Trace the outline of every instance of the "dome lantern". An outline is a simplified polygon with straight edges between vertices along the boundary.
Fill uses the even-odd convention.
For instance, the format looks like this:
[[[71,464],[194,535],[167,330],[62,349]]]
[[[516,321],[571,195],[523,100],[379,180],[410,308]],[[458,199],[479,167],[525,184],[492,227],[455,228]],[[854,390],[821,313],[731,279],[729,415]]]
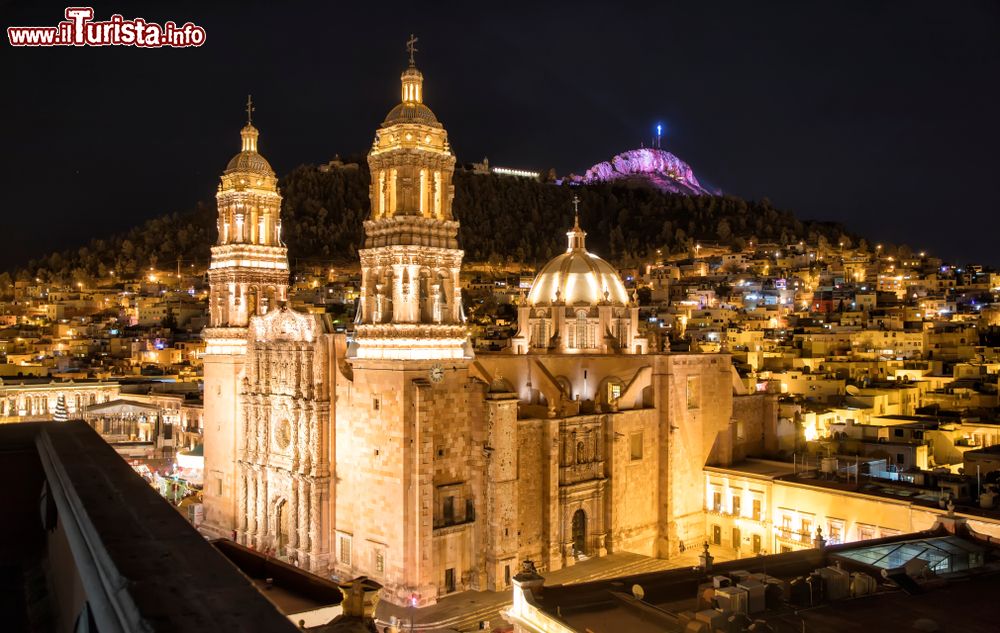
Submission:
[[[415,44],[419,40],[412,33],[407,43],[407,50],[409,54],[409,67],[401,74],[402,90],[402,103],[411,105],[422,103],[422,86],[423,78],[422,74],[415,66],[415,60],[414,55],[417,51]]]
[[[241,152],[257,152],[257,140],[259,136],[259,131],[249,123],[241,129],[242,147]]]

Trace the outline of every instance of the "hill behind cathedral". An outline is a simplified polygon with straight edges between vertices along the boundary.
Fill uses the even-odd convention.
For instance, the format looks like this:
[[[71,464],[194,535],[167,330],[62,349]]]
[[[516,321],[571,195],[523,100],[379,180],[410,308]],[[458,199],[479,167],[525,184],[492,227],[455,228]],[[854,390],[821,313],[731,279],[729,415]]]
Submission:
[[[467,262],[487,261],[541,263],[565,249],[565,232],[572,224],[572,195],[580,195],[580,222],[587,232],[590,249],[620,265],[633,263],[659,248],[666,252],[686,252],[696,240],[716,242],[741,249],[748,240],[787,243],[800,241],[858,239],[836,223],[797,220],[790,212],[775,209],[767,199],[749,201],[730,195],[688,197],[645,188],[606,183],[577,186],[545,184],[529,179],[480,174],[460,170],[455,173],[454,213],[461,224],[459,239]],[[339,165],[322,170],[312,165],[299,166],[281,179],[283,236],[293,269],[311,264],[353,264],[364,239],[362,223],[369,213],[367,166],[362,159],[358,164]],[[214,202],[201,202],[191,211],[163,215],[129,230],[93,240],[79,248],[55,252],[29,262],[17,272],[18,278],[42,277],[47,280],[71,282],[104,277],[112,271],[124,277],[152,267],[172,268],[177,261],[207,263],[216,235],[216,214]]]

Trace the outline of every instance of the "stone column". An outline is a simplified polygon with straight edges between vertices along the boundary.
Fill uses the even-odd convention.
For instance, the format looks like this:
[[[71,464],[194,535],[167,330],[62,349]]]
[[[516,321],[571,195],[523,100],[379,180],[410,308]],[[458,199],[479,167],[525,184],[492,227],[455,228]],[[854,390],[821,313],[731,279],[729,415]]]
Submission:
[[[298,344],[289,352],[290,361],[293,366],[292,387],[292,395],[298,398],[303,397],[302,386],[302,381],[303,375],[302,370],[301,355]]]
[[[261,549],[266,548],[266,539],[269,533],[267,505],[268,505],[268,498],[267,483],[265,473],[258,469],[256,473],[257,481],[257,514],[256,521],[257,525],[256,540],[256,546]]]
[[[243,536],[241,543],[247,546],[254,546],[257,528],[257,482],[255,474],[250,467],[245,467],[244,472],[244,477],[248,492],[247,506],[245,510],[244,518],[246,522],[246,530]]]
[[[302,392],[304,398],[311,399],[315,397],[314,382],[314,371],[313,364],[315,361],[314,355],[308,347],[302,353],[304,368],[304,373],[302,381]]]
[[[404,311],[403,288],[403,271],[405,266],[401,264],[393,264],[393,286],[391,290],[393,299],[392,309],[393,307],[391,322],[398,323],[405,319]]]
[[[297,523],[296,528],[299,532],[299,548],[304,554],[300,563],[306,565],[310,559],[309,554],[312,545],[309,534],[309,494],[310,484],[304,480],[300,480],[298,491],[298,506]]]
[[[297,528],[298,524],[299,484],[301,483],[297,475],[293,475],[290,484],[290,497],[288,501],[289,523],[290,528],[289,533],[289,548],[295,552],[298,548],[299,541]]]
[[[309,492],[310,496],[309,534],[310,542],[310,558],[309,571],[320,571],[317,569],[320,553],[320,532],[321,528],[320,521],[320,509],[321,493],[316,485],[311,484]],[[354,566],[353,553],[352,551],[352,566]]]
[[[237,510],[236,523],[237,533],[236,538],[237,542],[244,542],[247,526],[247,500],[248,490],[245,469],[245,467],[240,463],[237,474],[237,499],[238,505]]]
[[[545,538],[548,569],[554,571],[563,567],[562,538],[563,519],[559,504],[559,419],[547,419],[542,422],[543,426],[542,435],[543,440],[542,467],[543,490],[542,503],[544,521],[543,525],[548,526],[543,531]],[[570,449],[575,451],[575,446]]]
[[[312,457],[312,450],[313,436],[315,432],[313,420],[313,417],[309,410],[308,404],[304,403],[301,405],[297,405],[296,418],[300,426],[301,430],[299,437],[300,442],[296,449],[296,456],[298,464],[298,471],[304,476],[308,476],[314,468]]]
[[[449,303],[450,311],[447,321],[449,323],[460,323],[462,318],[461,313],[461,298],[460,261],[453,264],[452,269],[451,289],[452,297]]]

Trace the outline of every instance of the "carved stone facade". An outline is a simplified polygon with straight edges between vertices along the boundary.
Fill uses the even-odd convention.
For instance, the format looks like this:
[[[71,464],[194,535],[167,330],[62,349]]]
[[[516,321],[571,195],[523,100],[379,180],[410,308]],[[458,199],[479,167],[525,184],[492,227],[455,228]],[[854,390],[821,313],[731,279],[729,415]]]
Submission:
[[[328,561],[331,489],[329,441],[331,408],[331,361],[332,341],[327,323],[313,316],[282,310],[251,319],[245,367],[241,380],[236,470],[237,504],[236,539],[242,544],[271,552],[316,573],[325,573]]]

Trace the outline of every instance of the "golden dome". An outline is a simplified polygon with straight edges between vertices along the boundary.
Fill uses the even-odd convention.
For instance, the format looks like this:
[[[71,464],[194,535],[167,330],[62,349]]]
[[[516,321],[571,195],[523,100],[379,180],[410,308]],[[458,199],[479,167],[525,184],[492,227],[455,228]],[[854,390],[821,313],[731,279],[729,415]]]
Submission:
[[[569,306],[581,305],[592,306],[607,304],[622,306],[627,305],[629,300],[626,289],[616,269],[603,259],[586,251],[584,238],[586,234],[577,224],[568,232],[569,246],[566,252],[552,259],[544,266],[536,277],[528,294],[527,301],[529,306],[548,305],[559,302]]]
[[[413,60],[411,55],[410,65],[401,75],[401,102],[388,113],[382,125],[384,127],[396,124],[419,124],[442,128],[433,112],[423,102],[423,75],[413,64]]]
[[[274,172],[267,160],[257,152],[257,139],[260,133],[254,126],[248,124],[241,130],[242,144],[242,151],[231,159],[227,165],[226,172],[243,171],[269,176],[273,176]]]
[[[422,103],[414,102],[401,103],[394,107],[387,115],[382,125],[384,127],[396,124],[421,124],[440,128],[442,126],[430,108]]]

